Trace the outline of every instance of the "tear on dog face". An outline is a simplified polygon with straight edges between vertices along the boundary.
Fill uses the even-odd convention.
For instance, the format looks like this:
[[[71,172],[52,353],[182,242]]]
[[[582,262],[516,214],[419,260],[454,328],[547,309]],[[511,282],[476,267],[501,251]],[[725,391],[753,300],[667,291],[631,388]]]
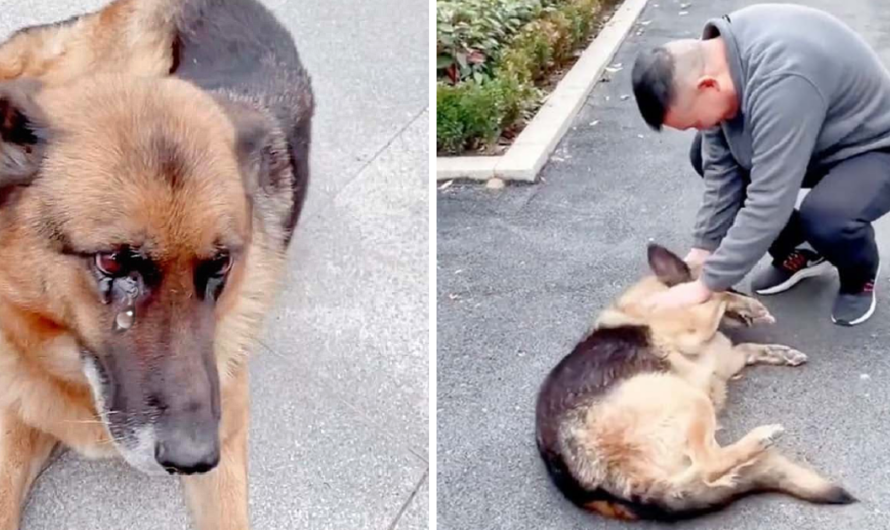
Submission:
[[[68,353],[67,363],[78,363],[91,386],[96,408],[124,459],[146,473],[198,473],[210,470],[219,462],[220,376],[227,362],[215,350],[216,326],[238,293],[250,255],[252,222],[249,181],[257,159],[251,136],[264,134],[254,121],[247,132],[236,128],[232,119],[206,94],[184,81],[99,75],[62,87],[42,88],[34,82],[19,81],[0,84],[0,240],[6,258],[0,264],[0,289],[16,310],[46,322],[46,334],[64,332],[73,335],[81,347]]]

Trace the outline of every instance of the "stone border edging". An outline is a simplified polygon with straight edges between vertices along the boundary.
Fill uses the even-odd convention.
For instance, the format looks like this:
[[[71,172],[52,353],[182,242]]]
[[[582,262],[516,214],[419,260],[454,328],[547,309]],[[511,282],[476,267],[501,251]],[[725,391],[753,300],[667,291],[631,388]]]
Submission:
[[[565,133],[592,89],[600,80],[603,72],[630,31],[648,0],[625,0],[569,71],[561,80],[531,121],[516,138],[505,154],[498,156],[436,157],[436,180],[463,178],[485,180],[496,177],[506,180],[535,181],[539,172]]]

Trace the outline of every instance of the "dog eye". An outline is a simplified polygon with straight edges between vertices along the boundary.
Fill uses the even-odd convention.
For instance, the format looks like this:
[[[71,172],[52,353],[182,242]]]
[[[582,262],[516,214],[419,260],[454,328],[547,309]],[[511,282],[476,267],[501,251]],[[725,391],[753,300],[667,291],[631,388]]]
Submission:
[[[206,263],[206,271],[209,276],[220,277],[225,276],[231,269],[233,260],[230,254],[224,252],[221,253],[211,260]]]
[[[95,263],[98,270],[102,273],[108,276],[116,276],[122,274],[124,267],[124,258],[120,252],[110,252],[106,253],[98,253],[95,257]]]
[[[198,292],[202,299],[207,298],[215,300],[219,297],[226,283],[227,275],[231,270],[233,263],[233,258],[228,252],[222,251],[213,258],[205,261],[201,263],[195,272],[195,284]]]

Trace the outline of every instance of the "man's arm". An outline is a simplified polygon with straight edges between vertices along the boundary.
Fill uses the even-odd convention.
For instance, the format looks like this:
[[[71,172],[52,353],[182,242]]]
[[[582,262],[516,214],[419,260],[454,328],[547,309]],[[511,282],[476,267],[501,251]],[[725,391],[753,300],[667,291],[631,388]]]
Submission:
[[[785,74],[769,80],[751,94],[751,114],[749,119],[752,129],[753,163],[745,203],[737,215],[734,223],[715,252],[706,262],[703,270],[702,281],[712,291],[723,291],[740,281],[766,252],[787,222],[794,208],[800,187],[826,114],[827,108],[823,97],[811,83],[803,77]]]
[[[703,178],[705,186],[702,203],[698,211],[693,232],[694,248],[713,251],[718,247],[732,225],[745,197],[745,183],[742,177],[742,170],[738,165],[727,144],[722,130],[719,127],[702,132],[703,162]]]

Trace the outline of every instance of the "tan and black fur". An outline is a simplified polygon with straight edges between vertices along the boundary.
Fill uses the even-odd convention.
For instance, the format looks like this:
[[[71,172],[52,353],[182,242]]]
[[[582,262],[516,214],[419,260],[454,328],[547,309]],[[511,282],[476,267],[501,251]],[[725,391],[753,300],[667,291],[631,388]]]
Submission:
[[[778,425],[759,426],[731,445],[720,446],[716,440],[717,416],[726,401],[727,383],[748,365],[761,364],[796,366],[806,361],[805,355],[784,345],[744,343],[735,345],[718,329],[722,322],[755,324],[775,322],[765,307],[756,300],[733,292],[715,294],[710,301],[684,310],[654,311],[645,303],[646,297],[692,279],[694,274],[680,258],[658,245],[649,245],[649,263],[654,274],[640,280],[603,311],[592,330],[547,376],[539,392],[536,415],[537,448],[554,483],[569,500],[581,507],[616,519],[680,520],[720,508],[746,493],[769,490],[784,492],[815,503],[847,504],[855,500],[847,491],[808,468],[785,457],[773,445],[784,430]]]
[[[58,23],[22,29],[0,46],[0,530],[16,530],[28,491],[55,448],[64,445],[90,457],[120,456],[143,473],[180,473],[195,525],[201,529],[248,529],[247,439],[249,406],[246,361],[277,292],[286,254],[308,186],[308,161],[314,103],[309,80],[289,34],[264,7],[252,0],[117,0],[100,11]]]

